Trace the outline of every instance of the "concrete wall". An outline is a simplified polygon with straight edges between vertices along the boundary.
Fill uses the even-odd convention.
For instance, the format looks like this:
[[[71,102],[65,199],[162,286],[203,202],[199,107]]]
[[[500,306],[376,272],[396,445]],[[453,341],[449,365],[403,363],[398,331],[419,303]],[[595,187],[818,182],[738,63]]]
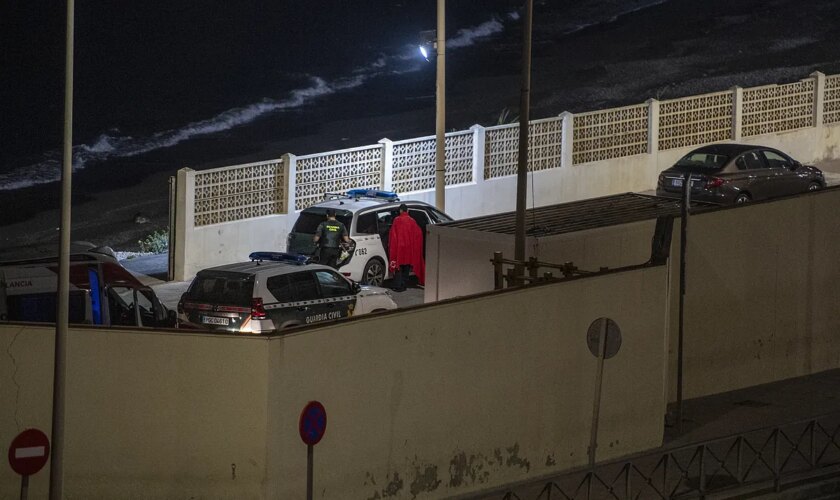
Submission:
[[[840,367],[840,346],[835,342],[840,329],[840,260],[836,257],[840,242],[840,226],[836,219],[840,209],[840,189],[832,188],[816,193],[693,215],[689,220],[685,309],[684,398],[699,397]],[[492,290],[493,282],[492,253],[501,250],[508,259],[513,253],[513,236],[432,226],[428,248],[426,301]],[[612,267],[642,263],[649,257],[654,220],[572,233],[539,240],[539,260],[557,263],[572,261],[581,269],[596,270],[602,266]],[[674,223],[667,288],[669,317],[668,399],[676,401],[679,317],[680,219]],[[534,239],[529,237],[525,253],[533,255]]]
[[[840,260],[836,257],[840,242],[840,224],[836,221],[840,208],[840,189],[831,189],[804,196],[696,215],[689,218],[685,310],[685,398],[697,397],[840,367],[840,306]],[[676,318],[672,316],[672,345],[676,346]],[[678,262],[675,258],[671,275],[678,274]],[[673,316],[679,311],[672,306]],[[676,353],[672,352],[674,367]]]
[[[488,291],[494,289],[494,267],[491,261],[495,251],[501,251],[505,259],[513,259],[515,240],[514,235],[481,232],[450,227],[428,226],[425,298],[427,302]],[[560,264],[571,262],[581,270],[597,271],[602,267],[614,268],[644,263],[649,259],[651,250],[651,239],[654,233],[655,220],[651,220],[538,238],[526,237],[526,259],[534,255],[539,261]],[[563,276],[557,269],[542,268],[539,273],[552,272],[554,276]]]
[[[65,441],[64,469],[66,498],[263,498],[263,485],[266,480],[267,377],[268,359],[266,339],[91,328],[71,328],[67,340]],[[51,435],[52,376],[54,327],[4,325],[0,327],[0,396],[0,439],[4,452],[16,433],[33,426]],[[0,468],[0,498],[18,498],[19,479],[5,462]],[[30,498],[47,498],[50,464],[30,479]]]
[[[305,492],[306,448],[298,434],[299,413],[309,400],[320,400],[329,412],[326,436],[315,448],[316,498],[433,497],[462,493],[586,464],[597,361],[586,348],[585,335],[591,322],[602,315],[616,320],[623,333],[621,352],[605,363],[598,455],[599,461],[660,445],[663,431],[665,344],[665,266],[493,294],[358,319],[269,339],[165,332],[71,328],[68,345],[65,489],[67,498],[301,498]],[[22,429],[36,426],[49,433],[53,328],[4,324],[0,326],[0,442],[7,443]],[[8,467],[0,467],[0,498],[17,498],[19,480]],[[47,469],[31,478],[32,498],[44,498],[50,473]]]

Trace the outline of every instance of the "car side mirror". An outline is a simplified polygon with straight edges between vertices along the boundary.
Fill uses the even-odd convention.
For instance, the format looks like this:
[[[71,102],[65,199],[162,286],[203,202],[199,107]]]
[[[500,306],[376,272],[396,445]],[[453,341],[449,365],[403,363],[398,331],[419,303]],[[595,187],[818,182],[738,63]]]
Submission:
[[[793,161],[790,167],[790,168],[792,171],[796,170],[801,167],[802,167],[802,164],[798,161]]]
[[[177,323],[177,315],[176,311],[172,310],[168,310],[167,313],[167,321],[165,326],[170,327],[175,327]]]
[[[362,289],[361,285],[357,282],[353,282],[352,287],[353,292],[354,294],[358,294]]]

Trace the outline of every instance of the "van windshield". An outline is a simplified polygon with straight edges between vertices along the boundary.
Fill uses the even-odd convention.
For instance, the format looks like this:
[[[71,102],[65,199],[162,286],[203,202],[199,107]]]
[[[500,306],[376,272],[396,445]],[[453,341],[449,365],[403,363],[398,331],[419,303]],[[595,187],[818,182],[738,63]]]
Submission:
[[[189,300],[202,303],[222,304],[246,307],[250,307],[253,290],[253,276],[233,273],[198,274],[189,288],[186,295]]]

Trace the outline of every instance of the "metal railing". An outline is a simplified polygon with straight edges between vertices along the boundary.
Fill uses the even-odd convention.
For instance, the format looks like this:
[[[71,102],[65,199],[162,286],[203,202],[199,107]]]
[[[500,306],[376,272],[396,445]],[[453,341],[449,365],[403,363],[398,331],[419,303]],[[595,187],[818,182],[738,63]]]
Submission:
[[[749,492],[772,491],[779,492],[786,486],[806,480],[819,480],[840,472],[840,414],[836,413],[774,427],[744,432],[726,437],[637,457],[597,465],[592,469],[577,470],[555,477],[541,485],[537,482],[500,493],[498,498],[505,500],[544,499],[667,499],[700,498],[714,494],[745,494]]]
[[[495,252],[492,261],[494,269],[494,289],[498,290],[503,288],[559,279],[550,271],[539,274],[541,268],[555,269],[561,272],[563,279],[575,276],[589,275],[607,271],[607,267],[601,267],[597,272],[582,270],[576,267],[572,261],[561,264],[557,264],[538,261],[535,257],[530,257],[526,262],[503,258],[502,252]],[[527,271],[527,275],[517,275],[516,269],[517,265]]]

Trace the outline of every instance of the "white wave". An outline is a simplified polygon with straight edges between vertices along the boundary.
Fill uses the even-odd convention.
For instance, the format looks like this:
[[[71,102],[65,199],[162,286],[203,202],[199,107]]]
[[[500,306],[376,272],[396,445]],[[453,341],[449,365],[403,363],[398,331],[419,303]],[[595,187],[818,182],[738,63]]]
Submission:
[[[73,172],[80,170],[92,161],[101,161],[131,157],[174,146],[192,139],[225,131],[249,124],[268,114],[301,107],[312,101],[334,93],[345,91],[359,87],[372,78],[382,75],[399,75],[422,70],[428,63],[420,60],[416,46],[405,46],[398,54],[381,54],[372,62],[355,69],[349,76],[327,81],[318,77],[310,77],[310,85],[292,91],[282,100],[266,98],[259,102],[227,110],[207,119],[189,123],[179,128],[157,132],[147,137],[122,136],[118,130],[112,130],[99,136],[90,144],[77,145],[73,147]],[[43,161],[4,173],[0,173],[0,191],[8,191],[61,180],[61,163],[55,152],[46,154]],[[496,18],[473,27],[460,30],[447,43],[447,49],[455,50],[476,44],[482,39],[503,31],[504,25]],[[514,14],[508,14],[509,19],[515,19]]]
[[[643,0],[636,5],[613,14],[605,19],[598,19],[591,22],[579,24],[575,25],[561,33],[561,35],[568,35],[576,33],[589,27],[612,23],[624,16],[666,3],[671,0]]]
[[[310,86],[294,90],[283,100],[264,99],[260,102],[224,111],[212,118],[190,123],[180,128],[158,132],[149,137],[141,138],[102,134],[90,145],[85,144],[73,146],[73,172],[81,170],[91,161],[102,161],[112,159],[130,157],[173,146],[194,138],[213,134],[248,124],[269,113],[302,106],[311,100],[342,90],[357,87],[363,83],[365,77],[356,77],[338,80],[332,85],[320,78],[313,78]],[[62,161],[50,158],[35,164],[16,169],[7,173],[0,173],[0,191],[19,189],[45,183],[53,182],[61,180]]]
[[[503,31],[504,26],[499,20],[493,19],[477,26],[473,28],[459,30],[456,35],[446,41],[446,48],[460,48],[474,45],[478,39],[484,38]]]

